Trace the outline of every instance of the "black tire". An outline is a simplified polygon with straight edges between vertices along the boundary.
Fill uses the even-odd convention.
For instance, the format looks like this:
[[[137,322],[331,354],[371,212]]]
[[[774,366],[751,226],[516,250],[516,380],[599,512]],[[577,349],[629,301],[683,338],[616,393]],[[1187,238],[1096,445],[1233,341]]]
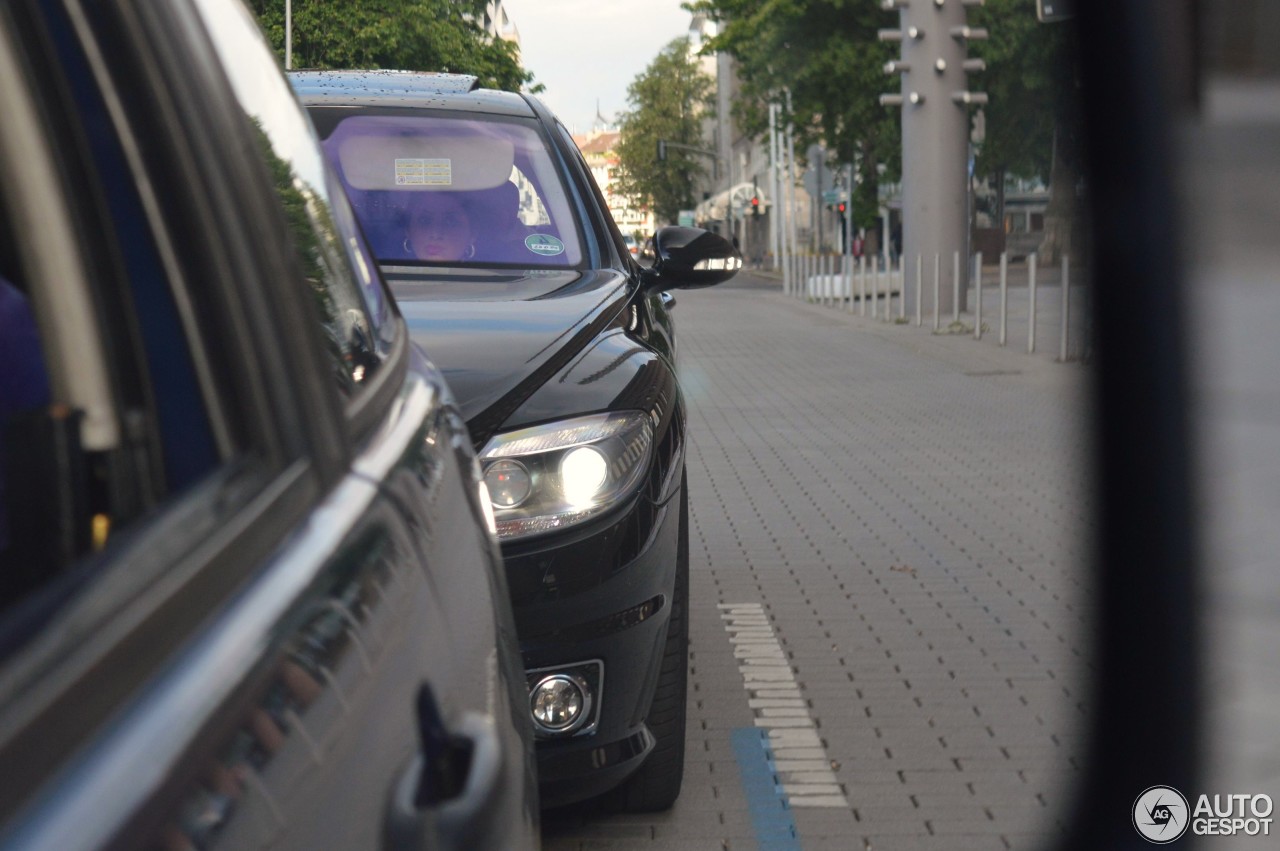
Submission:
[[[607,808],[616,812],[639,813],[665,811],[673,805],[680,793],[684,767],[688,660],[688,606],[689,580],[688,500],[685,478],[682,474],[676,573],[672,606],[658,681],[646,722],[656,741],[655,747],[638,770],[622,785],[608,795]]]

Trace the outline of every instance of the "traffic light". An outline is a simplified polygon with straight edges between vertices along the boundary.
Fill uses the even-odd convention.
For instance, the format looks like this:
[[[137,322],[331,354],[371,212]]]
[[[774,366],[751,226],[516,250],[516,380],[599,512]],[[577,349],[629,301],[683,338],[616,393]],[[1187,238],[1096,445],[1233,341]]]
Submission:
[[[837,206],[837,211],[842,215],[846,212],[846,203],[842,201]]]
[[[761,212],[760,204],[760,200],[758,196],[753,196],[750,200],[752,215],[759,216]]]
[[[666,161],[667,157],[667,140],[657,140],[657,157],[658,161]]]

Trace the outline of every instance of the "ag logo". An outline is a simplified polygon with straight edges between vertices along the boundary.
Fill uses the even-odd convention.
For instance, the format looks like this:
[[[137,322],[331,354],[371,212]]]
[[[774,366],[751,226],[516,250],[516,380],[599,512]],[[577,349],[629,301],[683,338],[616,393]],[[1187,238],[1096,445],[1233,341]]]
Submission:
[[[1155,844],[1166,844],[1175,841],[1186,832],[1190,819],[1190,814],[1186,798],[1176,790],[1167,786],[1152,786],[1144,791],[1133,804],[1132,818],[1134,826],[1142,837]]]

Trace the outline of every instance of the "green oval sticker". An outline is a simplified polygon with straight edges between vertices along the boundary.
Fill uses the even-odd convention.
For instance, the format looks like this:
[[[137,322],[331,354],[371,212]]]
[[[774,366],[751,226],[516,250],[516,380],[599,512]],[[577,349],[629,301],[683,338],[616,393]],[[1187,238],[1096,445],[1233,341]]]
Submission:
[[[545,256],[555,256],[563,253],[565,249],[563,243],[555,236],[541,234],[531,234],[524,241],[527,248],[534,253]]]

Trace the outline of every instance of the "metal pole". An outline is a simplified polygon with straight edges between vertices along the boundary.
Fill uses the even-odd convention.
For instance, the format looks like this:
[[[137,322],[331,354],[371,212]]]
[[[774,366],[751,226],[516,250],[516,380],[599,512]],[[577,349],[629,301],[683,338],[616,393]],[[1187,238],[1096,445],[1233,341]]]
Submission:
[[[895,275],[892,259],[888,263],[888,274],[886,282],[886,296],[884,310],[884,318],[886,322],[892,322],[893,287]]]
[[[844,254],[850,257],[852,256],[852,247],[853,227],[852,223],[853,203],[853,189],[854,177],[853,164],[849,162],[846,166],[846,209],[844,219],[845,223],[844,236]]]
[[[906,300],[905,295],[906,291],[905,252],[899,256],[899,302],[898,319],[905,323],[906,315]]]
[[[838,290],[836,286],[839,255],[834,253],[828,256],[828,291],[830,295],[830,306],[836,306]]]
[[[917,253],[915,299],[915,325],[919,328],[922,324],[922,256]]]
[[[827,295],[825,285],[825,277],[824,273],[826,262],[826,256],[820,254],[815,259],[817,271],[815,276],[816,282],[816,292],[820,304],[826,306]]]
[[[864,255],[858,258],[858,263],[859,267],[858,274],[859,296],[859,316],[866,316],[866,256]]]
[[[832,278],[831,274],[832,266],[832,255],[828,254],[823,256],[822,261],[823,270],[822,274],[824,298],[823,300],[824,306],[830,306],[832,301],[833,295],[831,283]]]
[[[961,288],[960,279],[960,252],[956,251],[953,255],[953,323],[958,323],[960,316],[960,292]]]
[[[776,119],[777,104],[770,102],[769,107],[770,178],[770,237],[771,269],[777,269],[779,248],[779,217],[781,213],[781,206],[778,202],[778,155]]]
[[[1070,302],[1069,295],[1069,258],[1064,255],[1062,259],[1062,287],[1061,322],[1060,361],[1067,362],[1068,356]]]
[[[933,330],[936,332],[940,330],[940,305],[939,301],[940,289],[940,254],[935,254],[934,274],[933,283]]]
[[[981,340],[982,334],[982,253],[978,252],[975,256],[975,280],[976,290],[975,295],[976,299],[975,308],[975,326],[974,335],[976,340]]]
[[[789,235],[790,242],[789,251],[795,255],[797,248],[797,233],[795,209],[795,180],[794,127],[791,120],[792,112],[792,103],[790,90],[785,89],[786,107],[788,115],[787,138],[787,174]]]
[[[1007,341],[1007,266],[1008,257],[1007,252],[1002,252],[1000,258],[1000,315],[998,341],[1000,346],[1005,346]]]
[[[843,258],[842,273],[842,279],[843,291],[848,300],[846,307],[847,312],[852,313],[854,309],[853,287],[854,265],[854,259],[851,254]]]
[[[291,0],[286,0],[285,5],[285,70],[292,70],[292,23]]]
[[[838,254],[832,253],[828,258],[828,288],[830,295],[830,305],[834,307],[837,303],[837,296],[838,290],[836,286],[839,256]]]
[[[874,257],[873,262],[871,289],[871,297],[870,316],[874,319],[878,318],[878,304],[880,285],[880,257]]]
[[[1034,353],[1035,349],[1036,315],[1036,287],[1037,255],[1033,253],[1028,257],[1029,269],[1029,307],[1028,346],[1028,353]]]

